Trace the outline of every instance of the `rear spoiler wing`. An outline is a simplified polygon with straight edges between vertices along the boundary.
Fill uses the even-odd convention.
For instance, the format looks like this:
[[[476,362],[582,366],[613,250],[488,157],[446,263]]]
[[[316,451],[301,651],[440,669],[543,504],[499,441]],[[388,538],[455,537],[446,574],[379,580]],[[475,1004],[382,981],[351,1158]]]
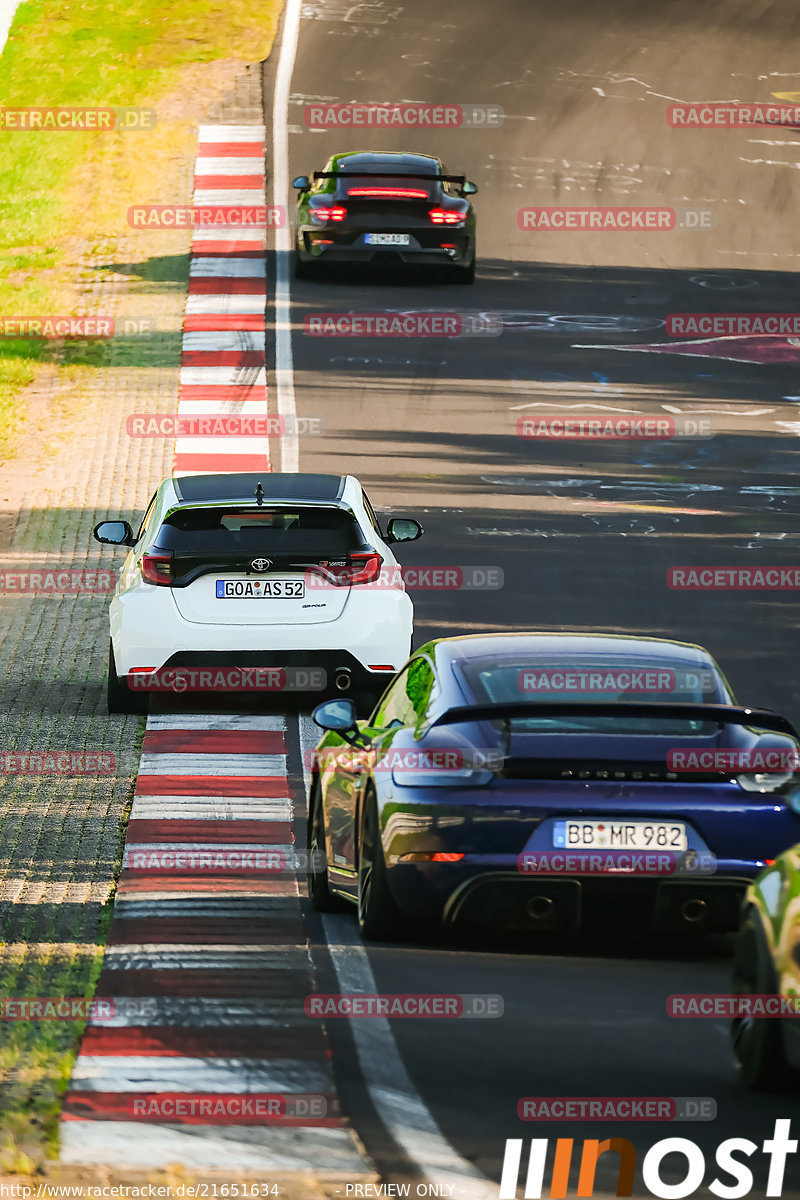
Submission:
[[[800,735],[789,720],[771,711],[718,704],[685,703],[677,704],[650,702],[575,701],[535,702],[516,701],[458,706],[448,709],[433,720],[429,728],[466,722],[485,720],[509,721],[515,717],[600,716],[701,720],[730,725],[755,726],[778,733],[784,733],[800,741]]]
[[[449,182],[463,185],[466,181],[466,176],[462,175],[419,173],[368,170],[356,171],[349,171],[345,170],[330,172],[313,172],[313,180],[335,178],[364,178],[372,175],[383,178],[402,179],[417,179],[429,181],[436,181]]]

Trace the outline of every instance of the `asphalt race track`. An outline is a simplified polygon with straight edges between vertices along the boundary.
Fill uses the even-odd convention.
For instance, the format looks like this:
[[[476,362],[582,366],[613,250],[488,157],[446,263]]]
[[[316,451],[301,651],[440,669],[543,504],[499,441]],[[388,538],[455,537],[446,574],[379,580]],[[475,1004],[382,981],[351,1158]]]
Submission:
[[[407,564],[500,567],[505,585],[498,590],[417,591],[417,641],[458,632],[503,629],[629,631],[701,642],[719,659],[740,699],[800,717],[797,604],[792,592],[679,592],[667,587],[666,570],[674,565],[793,565],[797,557],[799,347],[786,339],[748,338],[696,345],[680,355],[664,329],[667,314],[689,312],[791,312],[797,304],[796,129],[675,130],[666,123],[669,103],[709,100],[763,101],[800,87],[796,51],[800,15],[790,3],[669,3],[497,0],[493,3],[306,0],[290,96],[289,177],[318,169],[334,150],[370,148],[428,151],[477,182],[479,273],[474,289],[373,274],[291,284],[296,412],[322,421],[325,436],[300,438],[300,469],[356,473],[381,510],[418,516],[427,535],[400,555]],[[696,1140],[711,1167],[717,1143],[734,1136],[764,1141],[778,1117],[798,1117],[797,1096],[749,1096],[735,1083],[724,1021],[677,1022],[664,1015],[669,993],[727,991],[729,943],[655,943],[612,932],[552,951],[498,939],[366,948],[379,992],[493,992],[505,998],[502,1021],[392,1022],[392,1032],[413,1084],[453,1148],[492,1180],[499,1180],[505,1138],[626,1136],[641,1148],[672,1134]],[[573,1123],[532,1128],[515,1117],[520,1096],[712,1096],[719,1112],[714,1121],[666,1126]],[[519,416],[559,412],[711,416],[717,436],[695,441],[530,442],[515,434]],[[501,105],[505,121],[495,129],[309,130],[303,111],[312,100]],[[519,229],[516,212],[524,205],[661,205],[714,210],[714,229],[659,232],[550,232]],[[501,319],[502,334],[467,338],[314,338],[302,333],[308,313],[386,311],[480,312]],[[386,1180],[418,1179],[414,1163],[372,1109],[347,1028],[333,1028],[334,1064],[344,1103]],[[356,936],[349,916],[326,927],[312,916],[321,971],[329,971],[326,941]],[[800,1196],[800,1171],[790,1156],[783,1196]],[[755,1195],[765,1195],[765,1158],[755,1155]],[[276,63],[265,67],[265,96],[270,104]]]

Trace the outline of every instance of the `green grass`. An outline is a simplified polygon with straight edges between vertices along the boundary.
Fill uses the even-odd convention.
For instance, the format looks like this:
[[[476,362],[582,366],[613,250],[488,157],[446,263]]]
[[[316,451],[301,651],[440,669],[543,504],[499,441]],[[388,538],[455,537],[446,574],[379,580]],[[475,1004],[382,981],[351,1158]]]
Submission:
[[[152,131],[0,131],[0,314],[9,316],[75,313],[75,260],[81,255],[108,251],[117,237],[131,237],[126,211],[132,203],[177,202],[182,198],[160,192],[175,177],[165,168],[191,156],[195,128],[179,101],[189,85],[202,94],[202,64],[235,59],[256,63],[269,53],[280,9],[280,0],[254,6],[250,0],[184,0],[171,7],[153,0],[86,0],[70,7],[58,0],[28,0],[20,4],[0,64],[0,95],[3,107],[56,106],[133,106],[156,108],[168,96],[171,101]],[[17,400],[22,389],[34,380],[38,363],[52,362],[91,367],[103,365],[103,343],[0,339],[0,461],[17,450],[24,414]]]
[[[125,269],[135,291],[184,290],[188,267],[186,256],[165,255],[155,234],[130,229],[126,210],[134,203],[185,203],[186,166],[194,155],[196,120],[219,92],[221,73],[202,69],[219,60],[257,62],[269,53],[280,9],[280,0],[254,6],[250,0],[183,0],[173,8],[151,0],[85,0],[69,7],[60,0],[28,0],[18,7],[7,46],[0,59],[0,96],[3,107],[54,106],[139,106],[159,110],[158,124],[152,132],[0,132],[0,317],[98,312],[96,297],[80,292],[78,285],[120,262],[130,264],[131,245],[136,248],[135,261]],[[67,1086],[82,1030],[81,1023],[3,1021],[0,1030],[0,1172],[31,1173],[56,1152],[61,1095]],[[46,364],[56,364],[59,387],[76,385],[109,367],[139,366],[148,352],[148,339],[135,337],[101,341],[50,342],[33,339],[0,339],[0,461],[15,454],[27,419],[21,393]],[[7,910],[8,943],[0,940],[0,996],[92,996],[97,983],[113,905],[113,889],[88,945],[76,927],[74,943],[53,939],[25,945],[25,924]],[[181,338],[164,334],[156,347],[159,365],[179,365]],[[122,818],[113,878],[119,875],[128,805]],[[135,735],[140,749],[144,722]],[[127,257],[116,259],[117,242]]]

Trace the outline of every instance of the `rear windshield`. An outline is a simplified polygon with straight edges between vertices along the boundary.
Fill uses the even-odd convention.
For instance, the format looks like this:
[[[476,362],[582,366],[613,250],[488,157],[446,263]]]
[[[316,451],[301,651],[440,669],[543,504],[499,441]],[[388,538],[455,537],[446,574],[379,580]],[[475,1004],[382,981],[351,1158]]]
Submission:
[[[260,508],[218,507],[177,510],[163,523],[157,539],[158,547],[186,553],[305,554],[333,557],[343,556],[360,547],[362,540],[358,525],[352,517],[341,509],[265,506]]]
[[[536,704],[559,702],[633,702],[674,704],[689,703],[724,703],[728,700],[714,671],[689,665],[659,664],[649,660],[637,663],[628,659],[610,658],[590,662],[566,661],[562,659],[530,659],[472,660],[463,664],[462,672],[476,703],[517,702]],[[626,718],[624,729],[617,718],[592,716],[514,717],[512,723],[514,729],[546,732],[641,734],[712,733],[715,723],[657,718]]]

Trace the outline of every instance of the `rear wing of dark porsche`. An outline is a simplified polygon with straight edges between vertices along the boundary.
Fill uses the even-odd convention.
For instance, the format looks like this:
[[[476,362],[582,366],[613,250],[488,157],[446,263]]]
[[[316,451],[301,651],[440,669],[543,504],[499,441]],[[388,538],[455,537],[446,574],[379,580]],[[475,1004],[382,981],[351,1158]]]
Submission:
[[[446,182],[463,185],[466,181],[466,176],[460,175],[402,172],[378,170],[363,170],[349,171],[345,170],[330,172],[313,172],[313,180],[340,178],[364,178],[373,175],[377,177],[389,179],[413,179]]]
[[[514,719],[551,718],[562,716],[587,716],[676,720],[692,720],[730,725],[753,726],[770,731],[786,734],[800,741],[800,735],[789,720],[771,711],[718,704],[609,701],[513,701],[459,706],[450,708],[435,718],[430,727],[477,721],[500,721],[509,722]]]

